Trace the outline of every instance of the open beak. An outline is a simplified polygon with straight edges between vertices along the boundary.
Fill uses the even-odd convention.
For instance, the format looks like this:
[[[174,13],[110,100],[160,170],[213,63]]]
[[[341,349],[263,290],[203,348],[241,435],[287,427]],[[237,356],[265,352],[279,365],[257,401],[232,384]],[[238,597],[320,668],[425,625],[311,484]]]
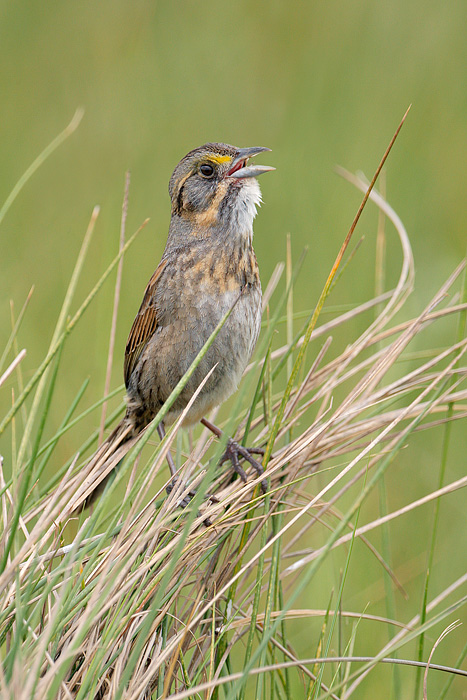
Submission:
[[[248,166],[247,162],[249,158],[253,157],[262,152],[270,151],[271,149],[264,147],[239,148],[237,154],[237,155],[231,164],[230,168],[224,177],[245,178],[256,177],[262,173],[275,170],[275,168],[270,166],[263,166],[259,165],[255,166]]]

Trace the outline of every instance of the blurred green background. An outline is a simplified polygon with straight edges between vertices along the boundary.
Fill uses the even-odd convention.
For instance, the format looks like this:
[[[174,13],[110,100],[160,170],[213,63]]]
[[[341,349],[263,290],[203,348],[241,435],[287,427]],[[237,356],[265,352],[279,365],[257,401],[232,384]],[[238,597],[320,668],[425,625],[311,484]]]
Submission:
[[[273,149],[261,162],[276,166],[278,171],[261,179],[264,203],[255,224],[255,245],[264,285],[285,253],[285,234],[290,231],[295,259],[306,245],[310,248],[296,287],[295,310],[310,309],[315,303],[362,196],[333,172],[336,163],[371,177],[408,104],[414,105],[386,166],[387,197],[408,228],[416,261],[416,289],[407,308],[413,313],[421,309],[465,254],[467,118],[467,2],[425,0],[287,2],[280,0],[257,1],[149,2],[122,0],[35,3],[21,1],[0,3],[1,90],[0,201],[4,201],[16,182],[40,151],[64,128],[79,105],[86,111],[78,131],[45,163],[26,186],[0,227],[1,348],[9,335],[9,299],[18,313],[32,284],[36,287],[20,335],[20,346],[28,348],[23,370],[26,381],[44,356],[93,206],[99,203],[101,212],[77,299],[82,299],[117,251],[125,170],[132,171],[127,233],[132,233],[147,216],[151,220],[125,259],[122,295],[112,387],[121,383],[121,363],[126,337],[146,284],[164,248],[169,219],[168,180],[175,165],[187,151],[207,141],[223,141],[241,146],[264,145]],[[102,396],[113,290],[109,282],[80,324],[77,341],[66,349],[50,430],[56,427],[85,377],[92,378],[85,399],[88,405]],[[409,456],[394,468],[389,504],[394,508],[436,487],[441,433],[417,441]],[[425,563],[419,539],[427,536],[431,509],[398,522],[395,529],[410,527],[414,541],[398,532],[395,541],[404,541],[403,550],[394,552],[394,566],[413,598],[407,603],[399,599],[401,619],[407,620],[419,610],[421,576]],[[356,233],[366,238],[329,303],[353,305],[370,297],[374,289],[375,210],[370,205]],[[379,566],[363,551],[345,607],[375,612],[384,596]],[[432,593],[465,570],[466,559],[444,549],[438,555]],[[450,495],[446,538],[465,522],[463,494]],[[400,250],[388,226],[387,286],[392,286],[400,269]],[[437,660],[453,663],[466,635],[456,630],[439,650]],[[325,608],[337,570],[335,563],[321,591],[317,587],[304,606]],[[465,472],[465,434],[455,433],[459,451],[449,464],[449,481]],[[391,671],[386,668],[369,678],[359,697],[390,697],[375,692],[374,677],[389,688]],[[61,458],[67,459],[96,418],[61,442]],[[297,652],[309,656],[310,647],[297,635]],[[0,398],[4,407],[11,400],[12,379]],[[401,671],[408,684],[413,670]],[[452,342],[441,335],[433,344]],[[362,641],[358,651],[371,653]],[[407,481],[407,466],[416,466]]]

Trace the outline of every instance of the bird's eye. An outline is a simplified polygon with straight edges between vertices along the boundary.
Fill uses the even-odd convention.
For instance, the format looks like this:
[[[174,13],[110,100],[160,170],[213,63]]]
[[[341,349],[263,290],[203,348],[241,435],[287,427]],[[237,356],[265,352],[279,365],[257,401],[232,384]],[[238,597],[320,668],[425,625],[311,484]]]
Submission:
[[[201,175],[205,178],[211,178],[214,174],[214,168],[211,164],[205,163],[200,166],[199,170]]]

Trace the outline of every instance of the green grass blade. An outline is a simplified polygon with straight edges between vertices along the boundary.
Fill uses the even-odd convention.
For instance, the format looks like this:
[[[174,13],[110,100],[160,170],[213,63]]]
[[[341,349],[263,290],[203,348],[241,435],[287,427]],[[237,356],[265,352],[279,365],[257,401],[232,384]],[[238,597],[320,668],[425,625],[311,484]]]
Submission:
[[[121,257],[132,244],[142,229],[146,221],[133,235],[114,259],[88,295],[78,310],[67,324],[64,331],[58,338],[56,342],[49,350],[45,358],[28,383],[16,402],[14,407],[10,410],[0,424],[0,436],[1,436],[21,406],[39,381],[64,342],[76,325],[115,267],[118,263]]]
[[[34,290],[32,286],[29,292],[18,317],[15,323],[9,338],[7,342],[3,353],[0,359],[0,376],[2,373],[3,367],[7,357],[15,341],[25,313]]]
[[[18,195],[28,181],[36,171],[51,154],[77,129],[84,114],[84,110],[78,107],[71,121],[68,125],[42,152],[34,161],[25,172],[18,181],[3,205],[0,209],[0,226],[3,219]]]

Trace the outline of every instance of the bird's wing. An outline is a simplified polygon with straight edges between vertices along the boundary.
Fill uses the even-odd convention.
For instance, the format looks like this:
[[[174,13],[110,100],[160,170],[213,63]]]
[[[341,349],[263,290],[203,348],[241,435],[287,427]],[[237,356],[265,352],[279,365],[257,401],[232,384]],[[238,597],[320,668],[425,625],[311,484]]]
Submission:
[[[128,387],[130,377],[144,348],[156,329],[158,324],[155,302],[155,290],[162,272],[167,262],[163,260],[158,266],[151,278],[146,288],[142,303],[133,323],[127,342],[125,353],[124,366],[124,373],[125,385]]]

